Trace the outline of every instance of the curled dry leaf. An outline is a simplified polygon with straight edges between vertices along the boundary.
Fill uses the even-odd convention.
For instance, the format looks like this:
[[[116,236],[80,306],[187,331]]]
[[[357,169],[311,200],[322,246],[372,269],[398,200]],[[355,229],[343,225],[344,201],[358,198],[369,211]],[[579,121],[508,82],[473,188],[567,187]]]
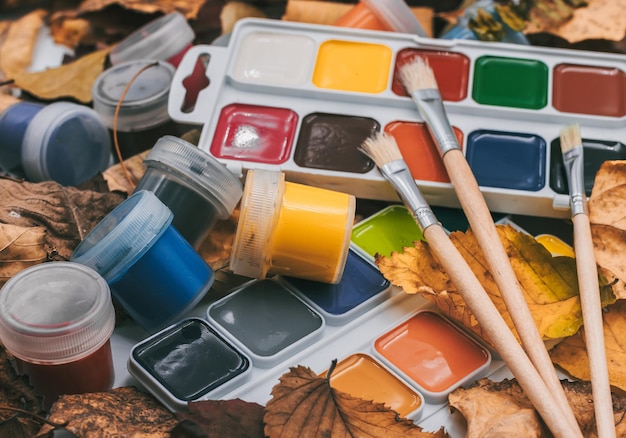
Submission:
[[[327,379],[320,377],[306,366],[291,367],[289,372],[280,377],[280,382],[272,389],[272,397],[267,404],[264,419],[266,437],[293,437],[297,436],[316,437],[324,437],[331,436],[335,438],[359,436],[364,438],[373,437],[397,438],[414,437],[430,438],[447,437],[443,429],[434,433],[426,432],[409,420],[399,417],[397,413],[389,409],[382,404],[353,397],[346,393],[333,389]]]
[[[626,331],[626,304],[625,300],[620,300],[613,305],[608,307],[603,315],[604,325],[604,337],[610,384],[626,392],[626,370],[624,366],[626,362],[626,347],[623,341],[623,335]],[[564,340],[550,351],[552,361],[568,372],[572,376],[586,381],[590,380],[589,363],[585,345],[584,328],[580,333]]]
[[[3,73],[5,78],[12,79],[18,74],[23,72],[31,65],[33,52],[40,28],[44,25],[44,20],[47,15],[46,11],[42,9],[38,9],[25,15],[11,23],[8,28],[5,38],[0,48],[0,69]]]
[[[466,419],[468,424],[467,438],[499,438],[504,436],[513,437],[546,437],[551,436],[543,427],[534,408],[515,380],[505,380],[501,382],[494,382],[485,378],[478,381],[467,388],[458,388],[449,395],[449,402],[451,407],[458,410]],[[578,423],[584,436],[591,438],[597,436],[592,398],[591,384],[587,382],[561,380],[564,391]],[[614,393],[613,398],[613,405],[617,436],[626,436],[626,422],[624,418],[626,411],[626,399]]]
[[[64,259],[69,259],[74,248],[99,221],[125,198],[121,193],[101,193],[69,187],[62,186],[55,182],[31,183],[4,178],[0,180],[0,223],[8,224],[26,228],[41,227],[45,228],[45,250],[50,253],[54,252]],[[10,240],[11,235],[3,237]]]
[[[72,98],[84,104],[91,102],[93,84],[105,67],[105,61],[110,49],[107,48],[93,52],[67,64],[39,72],[25,72],[13,74],[15,85],[28,92],[42,100],[52,100],[64,98]]]
[[[26,268],[39,263],[45,262],[48,256],[46,245],[46,230],[43,226],[25,227],[14,225],[0,223],[0,286],[7,281],[14,275]]]
[[[508,225],[498,225],[497,229],[541,335],[545,339],[553,339],[574,335],[582,325],[582,316],[578,294],[575,260],[570,257],[555,257],[531,236]],[[408,293],[419,293],[436,304],[439,309],[468,328],[486,341],[490,342],[454,285],[439,263],[430,252],[426,242],[416,242],[414,247],[404,248],[402,253],[394,252],[389,257],[377,256],[376,263],[383,274],[388,280]],[[491,274],[488,265],[473,233],[469,230],[465,233],[459,231],[451,233],[450,238],[479,280],[509,326],[515,331],[505,303]],[[615,300],[611,289],[603,278],[602,297],[605,306]]]
[[[133,387],[118,387],[106,392],[90,393],[71,395],[63,395],[52,406],[48,419],[56,423],[68,422],[65,428],[79,437],[86,438],[117,437],[169,438],[171,431],[177,422],[176,417],[154,398],[150,395]],[[52,428],[48,425],[44,425],[36,437],[45,438]]]
[[[594,246],[594,253],[598,264],[616,276],[616,282],[614,289],[617,297],[621,299],[626,298],[626,260],[623,256],[626,252],[626,206],[623,201],[626,197],[626,161],[617,160],[613,161],[605,161],[597,172],[588,205],[589,209],[589,216]]]

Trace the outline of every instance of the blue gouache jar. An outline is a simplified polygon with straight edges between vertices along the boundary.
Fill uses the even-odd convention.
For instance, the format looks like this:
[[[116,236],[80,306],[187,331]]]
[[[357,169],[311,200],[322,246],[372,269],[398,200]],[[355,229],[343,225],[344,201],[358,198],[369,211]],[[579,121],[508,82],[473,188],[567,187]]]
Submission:
[[[107,281],[117,302],[133,320],[148,332],[153,332],[175,322],[194,307],[204,296],[214,282],[214,272],[193,248],[171,224],[174,214],[153,192],[143,190],[134,193],[101,220],[74,250],[70,260],[93,268]]]

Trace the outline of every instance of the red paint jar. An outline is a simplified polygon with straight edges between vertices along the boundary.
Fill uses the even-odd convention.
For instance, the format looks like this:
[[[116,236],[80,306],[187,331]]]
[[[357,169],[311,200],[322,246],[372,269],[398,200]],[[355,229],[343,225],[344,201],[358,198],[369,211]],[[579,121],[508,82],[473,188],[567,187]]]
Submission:
[[[47,262],[27,268],[10,278],[0,292],[0,339],[9,353],[15,357],[17,372],[27,376],[36,393],[44,397],[44,405],[48,410],[60,395],[105,391],[111,389],[115,380],[110,340],[116,321],[109,288],[105,280],[93,269],[74,262]]]

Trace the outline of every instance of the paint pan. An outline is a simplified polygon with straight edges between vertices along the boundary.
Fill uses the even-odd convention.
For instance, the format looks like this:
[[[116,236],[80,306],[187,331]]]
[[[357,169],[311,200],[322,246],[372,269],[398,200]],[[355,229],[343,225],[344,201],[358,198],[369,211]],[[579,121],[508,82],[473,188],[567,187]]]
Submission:
[[[444,402],[453,390],[484,375],[489,367],[491,360],[490,352],[458,327],[434,311],[420,311],[402,323],[391,329],[374,341],[374,352],[383,362],[403,376],[419,390],[428,401],[435,403]]]
[[[128,371],[160,401],[172,411],[185,411],[189,401],[203,400],[216,397],[245,382],[251,377],[250,359],[220,335],[205,321],[199,318],[187,318],[143,340],[132,348],[128,361]]]
[[[562,218],[570,215],[565,173],[553,148],[562,126],[576,121],[582,126],[589,178],[593,179],[598,163],[611,159],[626,159],[625,59],[620,55],[477,41],[433,39],[405,33],[371,31],[344,27],[248,18],[236,23],[228,47],[196,45],[184,57],[172,81],[168,110],[174,120],[203,126],[198,146],[212,153],[236,173],[245,174],[248,169],[283,171],[288,181],[318,186],[351,194],[364,199],[399,201],[396,193],[371,162],[357,150],[364,139],[375,131],[386,131],[394,136],[427,202],[434,207],[459,208],[459,203],[435,146],[412,101],[399,82],[398,69],[418,56],[426,58],[433,68],[453,128],[492,212]],[[193,71],[195,61],[202,53],[211,55],[206,71],[212,83],[200,93],[194,111],[182,112],[184,89],[182,80]]]
[[[274,279],[263,280],[254,280],[210,305],[207,310],[208,319],[223,335],[237,346],[251,358],[254,365],[263,368],[270,368],[286,358],[290,357],[315,341],[321,336],[325,323],[324,318]]]
[[[368,354],[360,353],[355,353],[339,361],[329,377],[332,388],[366,400],[382,403],[387,407],[395,411],[403,417],[418,420],[423,410],[424,400],[421,394],[412,388]],[[320,375],[327,378],[328,370]]]

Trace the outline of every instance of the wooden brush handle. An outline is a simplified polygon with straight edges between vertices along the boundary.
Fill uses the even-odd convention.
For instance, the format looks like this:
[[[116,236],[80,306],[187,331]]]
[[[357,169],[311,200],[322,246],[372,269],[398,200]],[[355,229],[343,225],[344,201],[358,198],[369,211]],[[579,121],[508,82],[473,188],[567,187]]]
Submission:
[[[556,400],[554,392],[549,389],[537,371],[490,298],[468,265],[449,238],[444,230],[439,226],[435,225],[428,227],[424,230],[424,235],[432,251],[457,288],[459,292],[500,356],[509,368],[536,409],[555,437],[568,437],[581,436],[578,426],[574,427],[566,416],[562,415],[562,410]]]
[[[583,317],[586,348],[588,354],[597,430],[599,438],[616,436],[612,399],[606,357],[601,302],[597,268],[589,220],[587,214],[578,214],[572,217],[574,233],[574,245],[581,303]]]
[[[460,149],[455,149],[447,152],[443,157],[443,161],[460,203],[478,243],[484,254],[491,272],[503,298],[523,346],[545,383],[555,396],[564,416],[570,421],[573,427],[578,425],[568,402],[545,345],[536,325],[505,250],[500,239],[491,214],[473,174],[465,157]],[[583,436],[579,429],[578,434],[570,436]]]

